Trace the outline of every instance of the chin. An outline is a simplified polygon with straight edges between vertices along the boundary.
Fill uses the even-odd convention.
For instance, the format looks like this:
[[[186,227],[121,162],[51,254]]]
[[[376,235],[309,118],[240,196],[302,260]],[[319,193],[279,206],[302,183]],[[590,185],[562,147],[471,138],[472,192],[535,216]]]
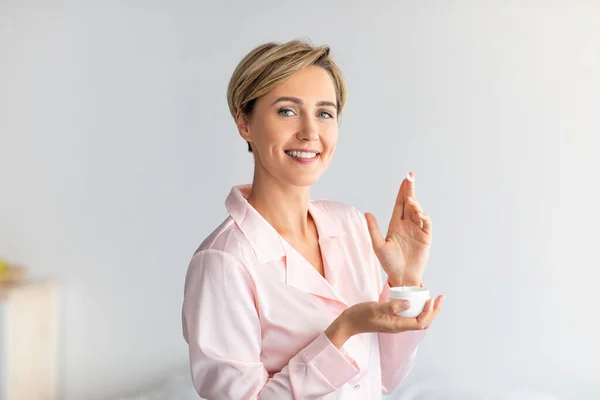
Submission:
[[[321,174],[317,175],[311,175],[301,176],[297,175],[289,177],[288,178],[290,179],[286,179],[291,185],[302,187],[311,186],[316,183],[317,183],[321,175]]]

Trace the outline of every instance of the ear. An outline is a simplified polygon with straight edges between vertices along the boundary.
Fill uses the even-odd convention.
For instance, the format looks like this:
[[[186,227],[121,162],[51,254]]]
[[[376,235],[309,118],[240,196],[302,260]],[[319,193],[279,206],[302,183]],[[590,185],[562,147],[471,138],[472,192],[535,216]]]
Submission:
[[[248,142],[252,143],[252,141],[249,128],[249,124],[246,117],[245,117],[241,111],[238,111],[236,115],[235,121],[239,132],[243,139],[247,141]]]

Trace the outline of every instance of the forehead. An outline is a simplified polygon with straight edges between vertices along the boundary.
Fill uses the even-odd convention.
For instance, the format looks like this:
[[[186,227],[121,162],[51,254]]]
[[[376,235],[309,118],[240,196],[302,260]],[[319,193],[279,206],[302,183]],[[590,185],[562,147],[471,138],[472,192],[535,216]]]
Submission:
[[[309,66],[295,73],[287,80],[278,85],[264,96],[273,100],[278,97],[287,96],[298,97],[307,101],[330,101],[336,104],[336,96],[334,82],[329,72],[322,68],[317,66]]]

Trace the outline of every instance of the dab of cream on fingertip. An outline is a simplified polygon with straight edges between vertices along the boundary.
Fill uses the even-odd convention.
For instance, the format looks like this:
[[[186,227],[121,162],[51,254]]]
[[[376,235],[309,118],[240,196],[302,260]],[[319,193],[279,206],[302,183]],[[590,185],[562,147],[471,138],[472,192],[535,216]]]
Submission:
[[[414,176],[415,175],[411,172],[409,172],[406,174],[406,178],[410,181],[413,182],[415,181]]]

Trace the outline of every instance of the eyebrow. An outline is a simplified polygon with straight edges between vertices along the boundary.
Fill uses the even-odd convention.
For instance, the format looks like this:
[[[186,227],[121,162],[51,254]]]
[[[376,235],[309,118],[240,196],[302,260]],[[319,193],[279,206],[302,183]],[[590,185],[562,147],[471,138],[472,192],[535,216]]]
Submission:
[[[274,101],[271,105],[272,106],[279,102],[285,101],[289,101],[302,106],[303,102],[300,98],[294,97],[280,97]],[[331,106],[337,109],[337,105],[334,103],[330,101],[320,101],[315,104],[318,106]]]

